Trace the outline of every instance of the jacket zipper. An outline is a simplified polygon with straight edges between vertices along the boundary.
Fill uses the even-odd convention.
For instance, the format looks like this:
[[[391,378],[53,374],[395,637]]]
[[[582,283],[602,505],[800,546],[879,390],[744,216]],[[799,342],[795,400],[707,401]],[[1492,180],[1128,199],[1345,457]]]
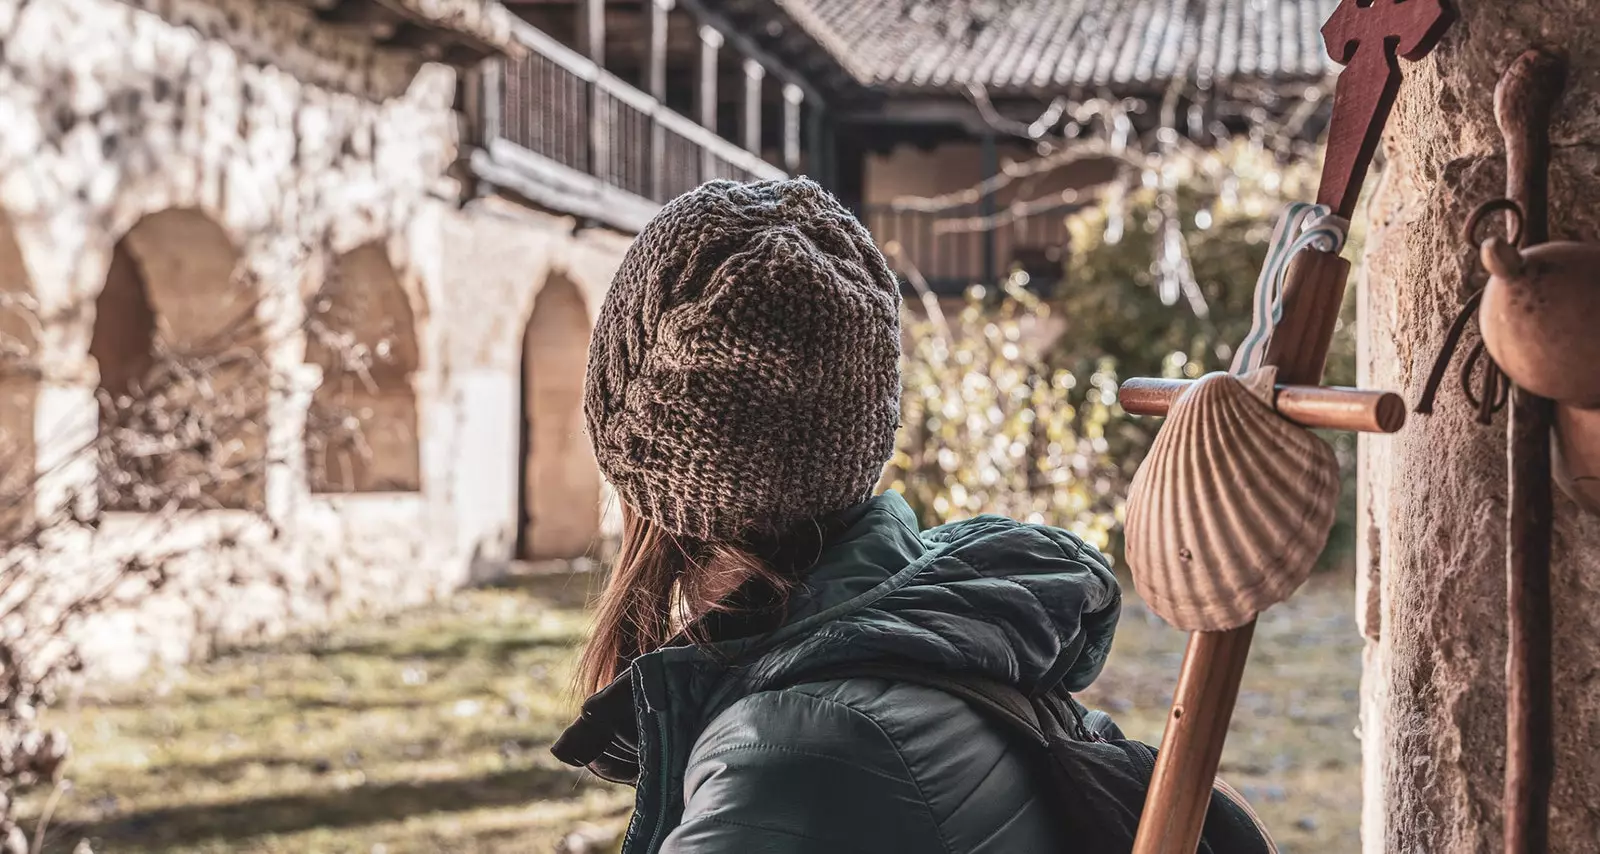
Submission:
[[[666,805],[667,787],[661,777],[662,772],[658,772],[656,805],[656,821],[647,850],[651,854],[656,854],[662,841],[662,835],[666,822]],[[655,753],[656,769],[666,769],[666,752],[665,747],[667,736],[666,725],[662,715],[658,713],[652,715],[657,725],[657,743]]]
[[[655,822],[645,849],[646,854],[656,854],[662,842],[667,821],[668,775],[668,726],[665,713],[667,698],[660,670],[660,662],[650,657],[644,657],[634,663],[638,678],[636,685],[637,695],[643,698],[645,714],[655,723],[655,742],[650,751],[654,759],[655,777],[654,782],[656,789],[654,796]]]

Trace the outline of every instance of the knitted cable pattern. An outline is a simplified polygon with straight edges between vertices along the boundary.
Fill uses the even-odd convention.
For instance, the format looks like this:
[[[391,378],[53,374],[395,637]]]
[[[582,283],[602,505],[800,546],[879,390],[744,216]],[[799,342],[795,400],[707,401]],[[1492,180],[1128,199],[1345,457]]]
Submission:
[[[781,531],[800,521],[852,506],[868,497],[893,449],[899,418],[899,293],[895,278],[869,234],[848,211],[813,181],[798,179],[745,184],[715,180],[669,202],[645,227],[627,252],[600,311],[590,348],[585,388],[585,419],[599,465],[620,496],[644,515],[679,535],[737,540],[752,533]]]

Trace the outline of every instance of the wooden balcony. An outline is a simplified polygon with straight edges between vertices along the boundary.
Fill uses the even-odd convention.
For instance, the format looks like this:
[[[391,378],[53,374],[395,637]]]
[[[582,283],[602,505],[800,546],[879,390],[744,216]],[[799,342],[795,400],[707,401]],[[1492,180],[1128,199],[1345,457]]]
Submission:
[[[918,276],[936,296],[958,295],[973,285],[991,286],[1017,268],[1028,273],[1030,290],[1049,296],[1063,279],[1065,254],[1071,238],[1063,217],[1076,206],[1064,205],[1026,214],[1000,212],[984,202],[931,211],[904,204],[872,204],[865,206],[863,220],[871,233],[889,252],[891,264],[907,283]]]
[[[676,112],[535,27],[514,20],[514,38],[526,49],[521,56],[490,63],[478,74],[467,110],[474,138],[468,166],[475,180],[520,196],[533,204],[630,232],[638,231],[664,202],[709,180],[720,178],[744,181],[784,178],[785,171]]]

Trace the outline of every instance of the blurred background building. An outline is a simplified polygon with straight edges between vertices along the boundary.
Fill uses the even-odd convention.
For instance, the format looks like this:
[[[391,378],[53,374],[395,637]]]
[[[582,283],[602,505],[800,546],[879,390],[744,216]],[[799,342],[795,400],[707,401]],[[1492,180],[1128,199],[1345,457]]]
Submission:
[[[0,4],[7,35],[0,93],[0,357],[0,461],[12,562],[58,579],[99,578],[85,565],[161,564],[161,591],[98,617],[83,654],[122,673],[359,610],[417,602],[503,571],[512,560],[578,559],[604,539],[605,492],[581,433],[581,381],[590,322],[630,237],[664,201],[709,179],[755,180],[807,173],[860,214],[909,284],[954,311],[968,286],[1012,280],[1049,299],[1071,274],[1070,217],[1116,183],[1149,184],[1133,159],[1180,147],[1200,152],[1273,126],[1282,152],[1319,134],[1327,63],[1317,30],[1332,0],[1091,3],[914,3],[901,0],[443,0],[38,0]]]

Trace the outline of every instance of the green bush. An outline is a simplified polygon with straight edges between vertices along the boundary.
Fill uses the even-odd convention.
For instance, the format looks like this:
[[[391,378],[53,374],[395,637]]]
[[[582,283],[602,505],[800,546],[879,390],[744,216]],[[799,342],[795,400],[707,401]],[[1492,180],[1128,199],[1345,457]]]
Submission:
[[[904,494],[925,525],[989,512],[1070,527],[1101,547],[1107,547],[1120,521],[1121,498],[1116,488],[1130,472],[1112,461],[1106,431],[1120,417],[1115,407],[1116,374],[1108,363],[1103,370],[1081,372],[1051,367],[1025,353],[1028,325],[1047,318],[1052,310],[1024,292],[996,301],[981,288],[972,288],[965,306],[942,324],[933,318],[908,316],[903,427],[898,448],[889,468],[888,485]]]

